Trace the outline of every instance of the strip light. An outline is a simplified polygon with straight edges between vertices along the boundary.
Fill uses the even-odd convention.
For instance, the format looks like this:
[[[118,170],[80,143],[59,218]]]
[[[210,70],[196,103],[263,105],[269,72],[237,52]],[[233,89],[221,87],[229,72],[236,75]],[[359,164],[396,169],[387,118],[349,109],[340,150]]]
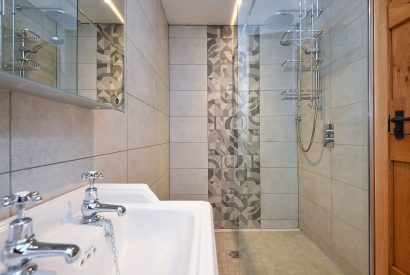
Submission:
[[[118,9],[112,1],[113,0],[104,0],[104,1],[111,9],[121,22],[122,23],[124,24],[125,22],[124,18]]]
[[[244,0],[237,0],[233,12],[231,19],[231,25],[236,25],[237,23],[239,9],[242,4],[242,1]]]

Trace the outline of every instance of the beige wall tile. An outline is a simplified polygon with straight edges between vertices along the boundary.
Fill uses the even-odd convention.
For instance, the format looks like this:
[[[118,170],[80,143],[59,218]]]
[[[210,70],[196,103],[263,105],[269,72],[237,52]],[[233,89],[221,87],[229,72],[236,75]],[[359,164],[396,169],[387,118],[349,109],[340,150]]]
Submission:
[[[332,73],[362,58],[367,56],[368,52],[368,37],[367,24],[368,16],[366,13],[362,13],[362,15],[352,21],[352,22],[345,25],[343,24],[338,25],[332,33],[331,39],[332,47],[331,51],[332,57]],[[365,2],[364,0],[359,2]],[[367,79],[367,77],[363,79]]]
[[[358,103],[367,100],[368,97],[367,82],[363,80],[367,79],[367,59],[363,58],[336,72],[332,74],[332,80],[331,85],[332,93],[331,106],[334,107],[346,105],[354,103]]]
[[[270,90],[283,91],[287,89],[291,89],[295,88],[297,83],[296,80],[296,74],[291,72],[286,72],[282,71],[280,64],[275,64],[271,65],[260,65],[260,87],[262,91]]]
[[[156,0],[157,2],[156,19],[156,27],[157,41],[159,46],[164,50],[168,51],[169,45],[168,47],[169,41],[169,28],[167,19],[163,8],[162,3],[160,0]]]
[[[331,245],[332,219],[331,213],[327,211],[310,201],[306,199],[301,195],[299,198],[299,221],[302,229],[304,227],[316,235],[315,238],[319,238],[321,241],[330,246]]]
[[[87,184],[81,178],[82,173],[93,169],[93,158],[88,158],[86,159],[72,161],[29,169],[19,171],[11,173],[12,191],[13,193],[26,190],[39,192],[43,198],[43,202],[47,201],[83,186]]]
[[[342,1],[331,2],[331,12],[332,10],[331,19],[331,23],[333,28],[338,28],[342,29],[345,26],[349,24],[353,21],[358,17],[367,11],[367,1],[344,0],[340,0]]]
[[[322,237],[317,234],[318,233],[313,231],[309,228],[300,220],[299,221],[299,228],[303,233],[306,236],[314,243],[315,243],[326,256],[333,260],[334,255],[332,255],[332,250],[331,243],[326,243],[323,239],[319,238]]]
[[[143,10],[136,0],[132,0],[127,3],[126,16],[127,32],[127,36],[145,58],[152,67],[156,69],[156,47],[154,47],[156,40],[156,35],[152,24],[145,14]]]
[[[94,157],[94,169],[103,173],[104,179],[97,181],[103,183],[127,183],[127,151],[122,151],[124,152],[115,153],[104,155]]]
[[[367,235],[369,228],[369,221],[368,214],[369,210],[368,199],[368,192],[365,190],[356,188],[338,181],[334,180],[332,182],[332,213],[340,219],[359,230],[363,233]]]
[[[261,193],[267,194],[268,193],[291,193],[298,194],[298,181],[297,168],[261,168]]]
[[[260,127],[261,135],[261,141],[271,142],[280,141],[296,141],[297,138],[296,133],[296,123],[295,118],[297,117],[291,116],[280,116],[276,117],[261,117],[260,119],[261,123]]]
[[[158,75],[164,83],[166,83],[170,88],[170,77],[169,64],[169,60],[168,45],[166,45],[166,48],[162,48],[159,43],[156,46],[157,50],[156,57],[156,70]]]
[[[262,220],[292,220],[290,219],[298,220],[298,194],[261,194],[261,216]]]
[[[191,194],[200,195],[208,195],[208,169],[171,169],[171,195],[182,195],[186,194],[187,195]]]
[[[300,195],[316,204],[326,210],[331,212],[332,208],[332,195],[331,197],[332,188],[331,179],[311,172],[303,169],[299,169],[299,189]]]
[[[160,143],[158,139],[157,135],[159,124],[159,116],[157,116],[157,110],[143,102],[140,101],[132,97],[128,97],[128,148],[131,149],[139,148],[154,145]]]
[[[168,144],[164,145],[160,145],[149,147],[142,148],[128,151],[128,182],[133,183],[145,183],[151,185],[157,181],[168,169],[169,165],[169,149]]]
[[[284,167],[288,168],[293,167],[297,167],[297,142],[261,142],[260,146],[261,156],[261,167],[265,168],[266,167]]]
[[[369,260],[368,255],[368,237],[362,233],[335,217],[333,217],[332,220],[332,245],[334,249],[335,253],[339,254],[343,258],[358,271],[362,275],[368,274],[368,264]]]
[[[0,196],[2,199],[5,195],[6,196],[10,195],[10,174],[8,173],[4,173],[6,174],[0,174]],[[2,220],[9,217],[10,215],[10,209],[2,207],[0,210],[0,220]]]
[[[298,161],[299,159],[299,167],[304,169],[326,177],[331,177],[331,150],[323,147],[322,143],[314,143],[311,148],[309,152],[303,153],[298,145],[299,156]],[[304,143],[304,145],[306,148],[308,144]]]
[[[12,136],[11,144],[12,152],[12,169],[17,170],[42,165],[88,157],[92,156],[93,152],[93,111],[66,104],[56,102],[20,94],[14,93],[12,96]]]
[[[208,168],[208,143],[171,143],[171,168]]]
[[[172,65],[176,64],[205,65],[207,64],[207,38],[169,38],[169,46],[170,64]]]
[[[0,91],[0,155],[1,153],[0,162],[0,173],[8,172],[10,169],[10,103],[10,94],[6,92]]]
[[[169,115],[170,111],[170,92],[168,86],[170,84],[165,84],[158,75],[157,77],[157,94],[158,110],[168,115]]]
[[[208,137],[207,124],[207,117],[170,117],[170,124],[171,132],[170,136],[171,142],[207,142]]]
[[[156,10],[157,12],[157,7],[158,1],[152,0],[138,0],[139,3],[147,19],[150,23],[150,24],[154,26],[156,22],[156,17],[157,15]]]
[[[207,91],[207,65],[170,65],[170,86],[171,90],[192,91],[190,90],[197,91]]]
[[[170,174],[168,170],[164,175],[160,177],[160,179],[156,182],[157,188],[157,195],[160,200],[169,200],[170,198]]]
[[[127,93],[128,93],[137,98],[156,108],[157,106],[156,81],[156,75],[154,70],[148,62],[140,53],[135,47],[134,45],[127,40],[127,56],[132,56],[134,62],[126,62],[126,72],[127,70],[125,81],[126,81]]]
[[[200,116],[207,117],[207,91],[171,91],[170,102],[170,116]]]
[[[207,26],[169,26],[169,37],[172,38],[207,38]]]
[[[337,145],[332,151],[332,160],[331,164],[332,174],[332,178],[359,188],[366,190],[368,189],[368,151],[367,146]]]
[[[77,78],[78,85],[78,89],[87,90],[91,90],[96,89],[97,85],[97,75],[96,64],[81,64],[81,63],[77,65],[78,71],[77,75],[78,79]],[[76,78],[71,78],[72,81]]]
[[[290,100],[282,100],[283,96],[279,94],[283,91],[260,91],[260,105],[261,111],[260,116],[296,116],[296,106],[294,102]]]
[[[94,155],[98,155],[122,151],[127,149],[127,114],[122,112],[107,110],[94,110]]]
[[[78,40],[78,62],[81,63],[86,63],[95,64],[96,66],[97,60],[97,37],[95,36],[87,36],[85,37],[79,37]],[[75,42],[75,39],[70,40],[74,42]],[[75,58],[71,60],[75,61]]]
[[[363,145],[368,145],[368,102],[362,102],[344,106],[331,109],[333,122],[335,126],[335,131],[337,131],[335,143],[338,144]]]

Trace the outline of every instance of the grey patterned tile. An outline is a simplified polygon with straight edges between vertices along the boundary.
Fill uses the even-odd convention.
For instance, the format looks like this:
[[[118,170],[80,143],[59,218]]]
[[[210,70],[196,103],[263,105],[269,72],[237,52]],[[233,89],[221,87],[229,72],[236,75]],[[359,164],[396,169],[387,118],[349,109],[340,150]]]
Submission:
[[[209,200],[214,210],[214,223],[216,228],[236,229],[240,227],[247,228],[261,228],[260,169],[260,64],[260,40],[258,27],[247,28],[245,38],[241,37],[241,41],[238,46],[237,35],[237,28],[229,26],[208,26],[208,80],[208,188]]]
[[[208,26],[208,31],[207,29],[208,35],[208,39],[211,38],[236,38],[238,33],[237,28],[236,26],[220,25],[211,25],[213,26]]]
[[[238,86],[238,66],[234,65],[208,65],[208,91],[229,91],[236,90]]]
[[[239,144],[236,142],[219,142],[221,143],[215,142],[217,143],[208,143],[208,155],[237,155],[238,153]]]
[[[111,104],[113,106],[123,108],[124,106],[124,58],[122,54],[113,44],[114,43],[122,48],[124,44],[124,25],[120,24],[98,24],[110,38],[113,41],[110,41],[103,36],[99,31],[97,34],[97,68],[96,66],[97,74],[97,80],[96,84],[97,90],[97,97],[98,101]]]
[[[240,184],[240,194],[251,194],[260,195],[261,191],[261,188],[260,181],[253,181],[250,180],[246,181],[241,181]]]
[[[237,39],[227,38],[208,38],[208,65],[232,65],[238,63],[237,56],[238,56],[237,49],[238,51],[237,43]]]

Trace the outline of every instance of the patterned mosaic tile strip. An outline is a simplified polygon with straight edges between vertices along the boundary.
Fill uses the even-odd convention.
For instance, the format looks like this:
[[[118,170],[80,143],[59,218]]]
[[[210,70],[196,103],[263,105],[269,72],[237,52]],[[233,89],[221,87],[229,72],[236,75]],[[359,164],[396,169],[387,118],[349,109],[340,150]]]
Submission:
[[[113,44],[114,43],[123,49],[124,41],[123,35],[124,33],[124,26],[119,24],[98,24],[110,38],[112,42],[107,39],[99,32],[97,32],[97,98],[99,102],[107,103],[120,108],[124,107],[124,76],[123,72],[124,66],[124,58],[122,54]]]
[[[260,169],[260,74],[260,41],[258,28],[252,28],[249,34],[238,38],[237,28],[232,26],[208,26],[208,153],[208,186],[209,202],[213,205],[215,227],[231,229],[246,228],[261,228]],[[242,44],[238,48],[238,41]]]

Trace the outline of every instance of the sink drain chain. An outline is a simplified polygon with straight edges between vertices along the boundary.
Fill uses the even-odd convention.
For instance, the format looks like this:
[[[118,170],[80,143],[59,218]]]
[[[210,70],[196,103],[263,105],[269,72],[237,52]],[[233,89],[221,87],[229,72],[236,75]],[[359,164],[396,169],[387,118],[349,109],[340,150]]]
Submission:
[[[95,225],[103,228],[105,232],[105,237],[110,240],[112,248],[113,259],[116,271],[116,275],[120,275],[117,250],[114,229],[113,225],[110,219],[106,219],[100,216],[99,216],[97,221],[93,223]]]

